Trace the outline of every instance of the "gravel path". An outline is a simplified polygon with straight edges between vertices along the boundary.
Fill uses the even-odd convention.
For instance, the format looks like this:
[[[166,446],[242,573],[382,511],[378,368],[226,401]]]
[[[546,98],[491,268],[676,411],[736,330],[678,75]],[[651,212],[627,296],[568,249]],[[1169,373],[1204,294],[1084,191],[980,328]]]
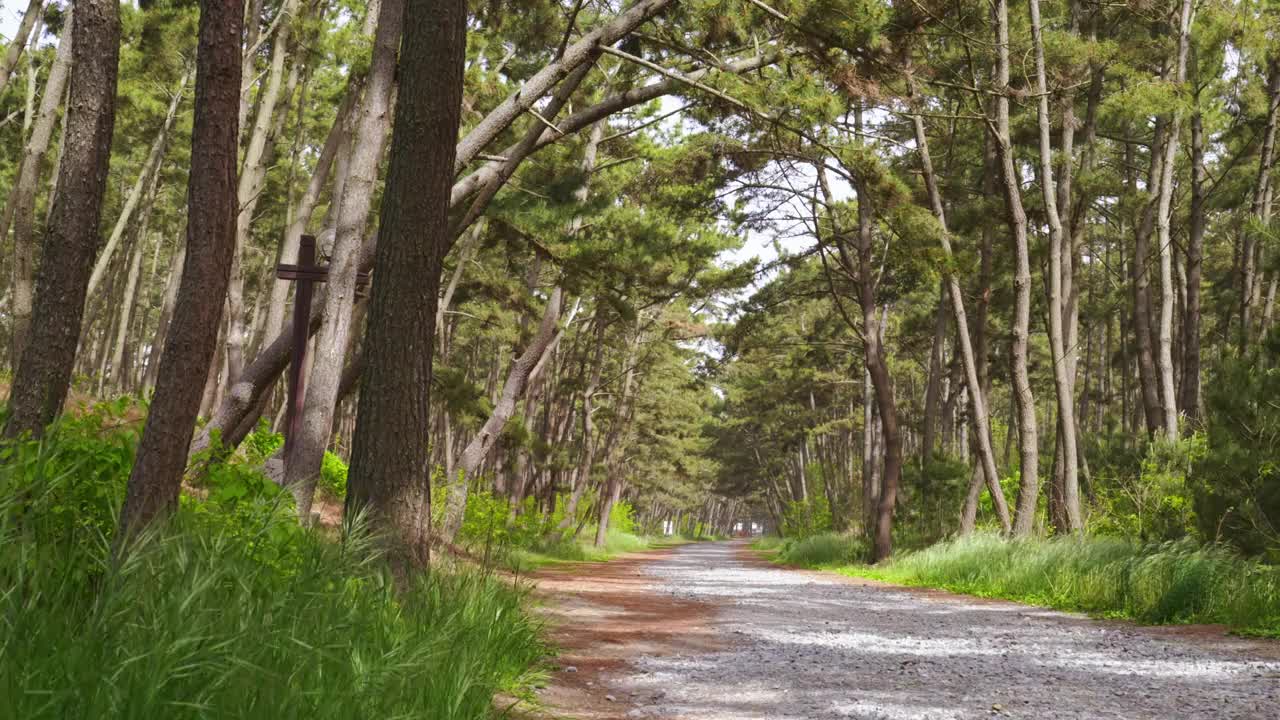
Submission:
[[[1010,603],[981,601],[852,582],[840,577],[769,567],[743,559],[740,545],[692,544],[642,570],[653,579],[653,592],[719,605],[715,627],[724,649],[634,658],[632,669],[612,678],[628,717],[701,720],[855,718],[870,720],[941,720],[1000,717],[1033,719],[1192,718],[1280,720],[1280,653],[1274,643],[1258,643],[1210,634],[1138,628]]]

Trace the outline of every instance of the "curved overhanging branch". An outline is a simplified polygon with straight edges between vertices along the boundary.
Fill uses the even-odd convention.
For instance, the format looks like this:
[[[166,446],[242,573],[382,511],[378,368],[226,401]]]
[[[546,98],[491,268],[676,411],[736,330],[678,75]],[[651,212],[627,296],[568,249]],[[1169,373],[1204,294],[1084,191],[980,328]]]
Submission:
[[[583,36],[580,40],[568,46],[556,60],[545,66],[495,108],[460,141],[456,149],[455,173],[461,172],[484,148],[562,80],[584,63],[592,62],[599,50],[619,40],[677,0],[641,0],[610,21]]]

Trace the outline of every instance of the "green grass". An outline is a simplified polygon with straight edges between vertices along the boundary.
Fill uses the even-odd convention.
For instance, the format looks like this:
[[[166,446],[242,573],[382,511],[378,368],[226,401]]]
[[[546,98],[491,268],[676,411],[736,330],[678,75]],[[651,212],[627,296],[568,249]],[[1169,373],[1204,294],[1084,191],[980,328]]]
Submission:
[[[337,541],[298,528],[288,494],[254,482],[241,470],[215,473],[206,499],[186,498],[175,520],[151,532],[121,563],[112,560],[109,541],[136,438],[110,429],[110,420],[68,422],[50,441],[0,447],[0,700],[7,716],[29,718],[400,718],[463,719],[501,716],[493,696],[526,697],[546,651],[538,622],[525,613],[525,592],[489,574],[443,569],[395,584],[374,542],[356,529]]]
[[[511,547],[501,554],[502,562],[507,568],[523,572],[554,564],[577,562],[598,562],[611,560],[622,554],[683,544],[695,541],[681,536],[645,536],[613,529],[607,531],[605,546],[599,548],[594,545],[595,529],[588,527],[577,539],[556,537],[531,543],[528,547]]]
[[[1146,545],[1112,537],[1008,540],[992,535],[980,534],[909,553],[881,566],[849,565],[838,570],[845,574],[907,585],[934,587],[984,597],[995,597],[1102,616],[1126,618],[1147,624],[1222,623],[1241,633],[1280,637],[1280,569],[1242,558],[1226,547],[1182,541]]]
[[[864,539],[852,535],[833,533],[822,533],[802,538],[761,538],[753,543],[753,547],[760,550],[773,552],[774,561],[784,564],[811,568],[834,567],[862,561],[867,555],[867,546]]]

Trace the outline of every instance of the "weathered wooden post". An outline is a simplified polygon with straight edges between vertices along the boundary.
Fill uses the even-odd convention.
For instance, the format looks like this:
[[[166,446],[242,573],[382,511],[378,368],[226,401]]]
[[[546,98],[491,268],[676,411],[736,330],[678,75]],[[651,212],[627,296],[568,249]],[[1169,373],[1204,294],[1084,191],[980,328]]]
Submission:
[[[296,437],[304,405],[305,380],[304,367],[309,336],[309,322],[315,282],[324,280],[328,269],[315,266],[315,236],[303,235],[300,239],[297,265],[279,264],[277,270],[277,278],[297,281],[292,328],[292,356],[288,379],[288,404],[285,427],[285,441],[287,446]]]
[[[305,394],[305,377],[304,370],[310,333],[309,328],[312,302],[315,283],[326,281],[329,269],[327,265],[316,265],[316,237],[304,234],[300,239],[297,264],[280,263],[277,267],[277,279],[297,281],[292,328],[292,356],[288,379],[289,393],[285,427],[286,449],[297,435],[303,414]],[[367,286],[370,275],[362,272],[357,275],[357,289]]]

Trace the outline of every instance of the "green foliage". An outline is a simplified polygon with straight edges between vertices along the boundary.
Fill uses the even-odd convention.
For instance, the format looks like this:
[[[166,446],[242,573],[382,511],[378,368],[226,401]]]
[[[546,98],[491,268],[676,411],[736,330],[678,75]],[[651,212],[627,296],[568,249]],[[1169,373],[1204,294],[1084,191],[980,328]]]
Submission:
[[[631,503],[625,500],[619,500],[612,505],[610,510],[609,529],[618,533],[635,535],[636,531],[636,523],[634,517],[634,509]]]
[[[786,538],[779,544],[775,558],[778,562],[804,567],[817,567],[845,565],[864,561],[868,556],[869,547],[865,538],[848,534],[826,532],[801,538]]]
[[[356,522],[339,543],[299,528],[284,494],[268,482],[254,482],[242,465],[213,472],[203,498],[187,497],[172,521],[145,534],[122,559],[112,558],[111,535],[132,453],[132,426],[117,426],[109,409],[63,420],[44,441],[9,444],[0,473],[0,644],[0,704],[21,717],[209,718],[358,717],[483,718],[492,716],[494,692],[522,693],[537,676],[529,670],[545,652],[537,624],[522,611],[522,592],[495,578],[443,569],[396,584],[372,541]]]
[[[272,432],[270,422],[265,416],[259,419],[256,429],[248,435],[241,444],[240,451],[247,463],[254,466],[259,466],[269,458],[284,445],[284,436],[279,433]]]
[[[326,451],[323,457],[320,474],[316,490],[323,493],[333,500],[340,501],[344,500],[346,496],[348,466],[341,458],[332,452]]]
[[[1280,569],[1243,559],[1226,546],[1199,544],[1190,540],[1145,544],[1117,538],[1005,540],[993,535],[980,534],[901,556],[884,566],[845,568],[844,572],[905,584],[938,587],[969,594],[1003,598],[1102,615],[1131,618],[1146,623],[1221,623],[1246,632],[1280,636]]]
[[[1193,462],[1190,472],[1190,481],[1198,527],[1203,536],[1231,542],[1250,554],[1270,553],[1272,560],[1280,560],[1280,464],[1280,370],[1275,363],[1280,356],[1280,333],[1274,333],[1256,359],[1226,361],[1216,371],[1212,380],[1205,385],[1207,451]]]
[[[822,533],[828,533],[832,528],[832,517],[828,502],[824,496],[810,497],[807,501],[789,501],[784,509],[782,528],[785,536],[793,538],[807,538]]]
[[[1207,439],[1202,433],[1174,442],[1162,437],[1149,443],[1145,454],[1136,470],[1109,471],[1099,477],[1098,510],[1091,522],[1091,531],[1144,540],[1169,540],[1181,538],[1194,531],[1196,525],[1191,490],[1187,481],[1189,470],[1207,455]]]

